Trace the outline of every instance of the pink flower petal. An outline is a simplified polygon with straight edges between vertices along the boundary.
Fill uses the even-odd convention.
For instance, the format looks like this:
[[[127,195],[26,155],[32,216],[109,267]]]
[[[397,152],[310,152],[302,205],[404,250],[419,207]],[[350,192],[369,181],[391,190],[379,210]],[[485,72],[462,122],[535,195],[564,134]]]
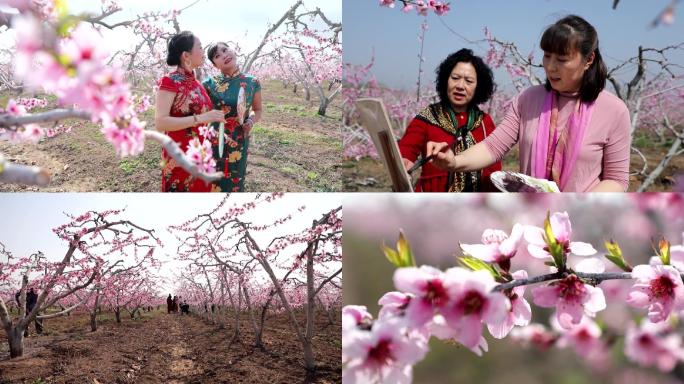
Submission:
[[[569,241],[572,231],[568,213],[566,212],[557,212],[550,216],[550,222],[552,230],[557,241],[562,242]]]
[[[502,321],[494,323],[487,323],[487,327],[490,333],[494,338],[501,339],[505,338],[512,329],[514,325],[513,321],[511,317],[505,317]]]
[[[520,326],[524,326],[528,325],[531,320],[531,308],[529,303],[521,296],[512,301],[512,312],[513,316],[514,324]]]
[[[585,284],[585,289],[589,292],[587,301],[583,303],[585,310],[587,310],[594,314],[605,309],[606,305],[605,297],[601,288]]]
[[[581,304],[575,301],[560,300],[557,307],[557,319],[561,327],[565,329],[570,329],[574,326],[580,323],[583,316],[584,312],[583,308]]]
[[[542,259],[546,259],[551,257],[551,254],[543,249],[542,247],[537,246],[533,244],[528,244],[527,250],[530,255],[536,258]]]
[[[464,253],[484,261],[489,262],[494,262],[499,254],[498,245],[496,244],[459,244]]]
[[[555,307],[558,302],[559,298],[557,288],[551,285],[544,285],[535,288],[531,291],[533,298],[533,302],[537,305],[543,307]]]
[[[416,298],[409,303],[406,313],[407,320],[408,320],[411,327],[417,328],[423,326],[427,322],[431,320],[434,314],[434,309],[430,302],[424,299]]]
[[[569,244],[570,252],[578,256],[590,256],[596,254],[597,252],[591,244],[582,242],[572,242]]]
[[[489,295],[486,307],[483,316],[486,323],[498,323],[506,318],[510,310],[511,305],[509,300],[506,296],[498,292],[494,292]]]
[[[467,315],[462,317],[460,321],[458,341],[465,346],[469,348],[477,346],[479,342],[482,332],[483,325],[479,317],[480,316]]]
[[[499,252],[503,255],[510,257],[516,251],[519,246],[523,236],[524,230],[523,224],[516,223],[513,228],[510,237],[501,242],[499,246]]]

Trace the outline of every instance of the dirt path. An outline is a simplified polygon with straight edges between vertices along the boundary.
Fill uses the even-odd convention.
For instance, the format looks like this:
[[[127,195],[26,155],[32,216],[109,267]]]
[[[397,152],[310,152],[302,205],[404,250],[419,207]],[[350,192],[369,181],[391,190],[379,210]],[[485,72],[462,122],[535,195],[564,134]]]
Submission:
[[[301,348],[284,315],[274,315],[268,319],[264,337],[265,350],[253,348],[253,336],[245,315],[242,321],[239,340],[229,345],[233,331],[229,324],[223,329],[196,316],[170,315],[160,311],[143,312],[141,319],[132,320],[126,316],[118,325],[111,314],[101,315],[99,330],[89,333],[88,319],[85,313],[46,321],[46,333],[40,336],[32,335],[25,342],[25,356],[9,361],[6,343],[0,344],[0,383],[91,383],[95,384],[116,383],[291,383],[336,383],[341,381],[341,332],[339,317],[335,325],[328,324],[322,313],[317,320],[317,335],[314,341],[318,369],[315,374],[308,374],[303,367]]]

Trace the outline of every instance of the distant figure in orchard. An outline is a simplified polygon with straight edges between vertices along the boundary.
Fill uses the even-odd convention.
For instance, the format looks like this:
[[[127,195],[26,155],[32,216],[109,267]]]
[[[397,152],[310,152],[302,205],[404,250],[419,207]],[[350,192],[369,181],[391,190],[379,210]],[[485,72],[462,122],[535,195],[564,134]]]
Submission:
[[[177,313],[178,311],[178,297],[176,296],[174,296],[172,302],[172,312]]]
[[[25,318],[32,311],[37,303],[38,298],[38,294],[35,292],[34,288],[30,288],[26,295],[26,305]],[[36,316],[35,322],[36,334],[42,334],[43,330],[43,326],[42,321]],[[15,294],[15,298],[19,308],[21,308],[20,297],[21,290]],[[24,333],[24,337],[29,337],[28,325]]]
[[[425,108],[410,122],[399,144],[402,160],[407,170],[411,168],[419,155],[426,157],[425,149],[428,142],[443,142],[455,153],[460,153],[482,141],[496,129],[490,116],[479,109],[478,105],[489,100],[493,91],[493,76],[491,70],[480,57],[476,56],[468,49],[461,49],[447,57],[436,70],[436,88],[440,101]],[[491,173],[502,169],[499,161],[481,170],[457,171],[437,167],[429,163],[423,166],[416,190],[423,192],[467,192],[496,191],[489,177]]]
[[[432,161],[437,168],[457,172],[467,172],[485,168],[502,159],[515,143],[519,143],[519,160],[520,172],[536,178],[554,180],[562,192],[626,191],[628,184],[630,145],[630,119],[628,109],[619,98],[604,90],[607,77],[607,70],[600,53],[598,35],[594,27],[580,16],[571,15],[561,19],[546,29],[541,38],[540,47],[544,52],[543,65],[547,79],[545,84],[528,88],[516,97],[496,131],[482,142],[456,155],[446,140],[431,140],[427,143],[426,154],[436,156]]]
[[[189,304],[186,304],[188,303],[184,301],[180,306],[181,312],[181,316],[184,313],[189,315]]]
[[[226,118],[224,148],[219,152],[219,137],[212,138],[213,155],[216,160],[217,171],[223,172],[223,176],[213,190],[225,192],[239,192],[244,191],[250,133],[255,123],[261,119],[262,113],[261,84],[256,77],[241,72],[238,66],[236,52],[223,42],[210,45],[207,51],[207,56],[212,63],[221,73],[205,80],[203,84],[215,108],[223,112]],[[238,93],[242,87],[244,94],[244,111],[238,111]],[[218,124],[214,123],[214,127],[218,133]],[[254,115],[250,117],[250,110],[254,110]]]
[[[204,141],[204,133],[200,131],[199,126],[213,122],[224,122],[223,112],[217,110],[213,110],[213,106],[206,92],[200,83],[195,77],[193,70],[203,64],[204,56],[200,40],[187,30],[171,37],[168,43],[167,62],[168,66],[177,66],[176,70],[158,80],[159,89],[156,97],[155,120],[156,129],[167,134],[185,151],[193,140]],[[211,183],[206,183],[200,179],[194,178],[171,158],[164,148],[162,154],[163,164],[161,190],[165,192],[207,192],[211,190]]]
[[[172,306],[173,302],[171,294],[170,293],[166,300],[167,304],[167,313],[171,313],[172,309]]]

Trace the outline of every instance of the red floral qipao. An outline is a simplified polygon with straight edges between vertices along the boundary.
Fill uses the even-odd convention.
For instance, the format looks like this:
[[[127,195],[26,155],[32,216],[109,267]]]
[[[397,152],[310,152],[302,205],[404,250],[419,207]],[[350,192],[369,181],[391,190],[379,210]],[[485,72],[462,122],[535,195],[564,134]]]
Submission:
[[[409,124],[403,137],[399,142],[399,147],[402,158],[415,162],[419,155],[425,156],[426,146],[428,141],[448,143],[455,153],[461,152],[483,140],[493,132],[495,128],[494,124],[489,115],[480,111],[477,107],[471,108],[467,112],[454,113],[437,102],[427,107],[416,116]],[[426,164],[422,167],[420,177],[415,189],[418,192],[490,192],[497,191],[490,180],[491,172],[501,170],[501,162],[497,162],[481,171],[451,173],[439,169],[430,163]]]
[[[212,109],[213,105],[203,86],[195,77],[194,73],[180,69],[160,79],[158,83],[159,89],[176,93],[170,112],[170,117],[185,117],[195,115],[199,115]],[[163,162],[161,192],[210,192],[212,183],[205,183],[202,179],[193,178],[189,173],[179,166],[175,160],[168,155],[167,151],[163,148],[162,155]],[[201,142],[204,138],[200,135],[198,125],[177,131],[166,132],[180,147],[183,151],[187,150],[189,142],[195,137],[199,137]]]

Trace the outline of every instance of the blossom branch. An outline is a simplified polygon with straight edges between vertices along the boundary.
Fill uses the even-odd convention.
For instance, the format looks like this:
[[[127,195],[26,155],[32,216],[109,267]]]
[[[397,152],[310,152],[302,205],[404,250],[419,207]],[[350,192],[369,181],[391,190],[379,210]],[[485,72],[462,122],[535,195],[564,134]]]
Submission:
[[[519,279],[498,285],[492,290],[498,292],[514,288],[520,286],[530,285],[553,280],[558,280],[567,276],[567,273],[561,273],[557,272],[555,273],[537,276],[525,279]],[[575,275],[583,279],[587,279],[594,285],[595,285],[607,280],[628,279],[633,279],[632,274],[628,272],[600,273],[592,273],[574,272]],[[682,278],[684,281],[684,274]]]
[[[50,177],[47,171],[35,166],[30,166],[12,163],[5,160],[4,156],[0,153],[0,183],[14,183],[28,185],[47,186],[50,180]]]
[[[8,114],[0,115],[0,128],[10,128],[18,126],[43,122],[50,122],[70,118],[74,118],[86,120],[91,120],[91,113],[84,110],[74,109],[57,109],[45,112],[18,116]]]
[[[207,173],[200,171],[199,167],[188,159],[176,142],[171,139],[170,137],[159,132],[149,130],[145,130],[144,134],[146,139],[150,139],[158,142],[165,148],[167,152],[179,165],[193,176],[199,178],[207,183],[219,180],[222,176],[222,172]]]

